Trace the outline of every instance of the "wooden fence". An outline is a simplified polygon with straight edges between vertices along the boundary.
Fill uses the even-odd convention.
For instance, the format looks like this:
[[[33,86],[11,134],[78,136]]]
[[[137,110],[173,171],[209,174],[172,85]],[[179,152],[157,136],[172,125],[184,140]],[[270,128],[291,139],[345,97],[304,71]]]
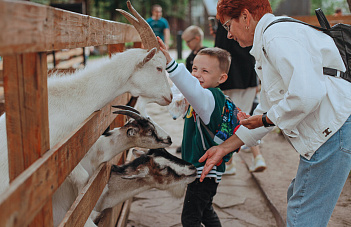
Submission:
[[[351,24],[351,15],[339,16],[328,15],[326,17],[330,24],[332,26],[338,23]],[[316,26],[320,26],[320,25],[316,16],[314,15],[312,16],[294,16],[294,18],[305,22]]]
[[[110,53],[123,51],[125,42],[134,42],[136,47],[141,47],[140,38],[133,26],[126,24],[104,20],[55,8],[23,1],[16,1],[0,0],[0,54],[3,58],[3,70],[0,70],[0,79],[3,83],[4,89],[9,161],[10,185],[7,191],[0,195],[0,226],[46,226],[53,226],[52,209],[52,195],[99,137],[112,123],[112,127],[124,124],[124,119],[111,115],[111,105],[126,104],[131,97],[127,94],[120,96],[100,110],[96,111],[68,136],[50,149],[49,137],[47,77],[47,52],[93,46],[107,45]],[[83,190],[64,219],[60,226],[83,226],[100,195],[109,177],[110,169],[110,163],[100,167]],[[98,226],[115,226],[115,221],[120,215],[128,212],[128,206],[123,210],[122,205],[114,208],[115,212],[109,212]],[[122,163],[127,155],[121,154],[115,161]],[[119,226],[125,225],[125,219],[120,218]]]

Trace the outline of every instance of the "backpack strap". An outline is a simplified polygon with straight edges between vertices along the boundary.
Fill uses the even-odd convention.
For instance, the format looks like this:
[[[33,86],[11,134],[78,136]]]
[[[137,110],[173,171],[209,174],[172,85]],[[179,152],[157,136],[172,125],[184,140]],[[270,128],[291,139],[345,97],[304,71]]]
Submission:
[[[197,120],[196,122],[200,135],[203,148],[206,152],[207,148],[204,141],[204,136],[202,131],[200,123],[201,124],[202,124],[208,132],[210,132],[208,128],[208,127],[205,126],[205,125],[198,115],[196,113],[197,117],[196,115]],[[214,134],[211,131],[212,135]]]
[[[268,25],[264,30],[263,33],[271,26],[277,23],[282,22],[294,22],[306,25],[321,31],[328,33],[328,30],[325,28],[312,25],[296,19],[292,18],[280,18],[276,20],[275,20]],[[328,24],[329,26],[329,23]]]
[[[322,27],[315,26],[293,18],[280,18],[272,22],[264,29],[263,33],[271,26],[277,23],[282,22],[294,22],[306,25],[313,28],[321,31],[325,33],[330,36],[331,36],[329,28],[330,29],[331,28],[329,23],[323,12],[320,8],[319,8],[315,10],[317,18],[321,26]],[[337,77],[344,77],[345,72],[340,71],[332,68],[327,67],[323,67],[323,74],[326,75]],[[263,50],[266,56],[267,56],[267,54],[263,46]]]

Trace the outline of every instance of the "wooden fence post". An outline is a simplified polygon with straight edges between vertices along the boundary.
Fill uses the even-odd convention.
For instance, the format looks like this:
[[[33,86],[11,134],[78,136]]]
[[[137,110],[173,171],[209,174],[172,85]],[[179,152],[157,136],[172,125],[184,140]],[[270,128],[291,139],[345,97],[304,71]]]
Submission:
[[[34,162],[50,149],[49,131],[48,108],[47,75],[47,70],[46,53],[32,53],[8,56],[4,56],[4,74],[5,104],[7,131],[9,170],[10,181],[12,181]],[[46,207],[38,214],[28,214],[26,218],[31,221],[36,215],[35,221],[32,226],[53,226],[51,198],[48,198],[48,203],[41,206]]]

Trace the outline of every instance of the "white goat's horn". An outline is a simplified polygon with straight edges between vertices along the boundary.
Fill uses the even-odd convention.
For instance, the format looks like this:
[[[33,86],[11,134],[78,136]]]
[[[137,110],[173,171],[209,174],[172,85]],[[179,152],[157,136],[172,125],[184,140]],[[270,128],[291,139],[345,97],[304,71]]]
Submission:
[[[112,107],[121,109],[128,110],[132,111],[138,114],[140,114],[140,112],[134,108],[130,106],[122,105],[116,105],[112,106]]]
[[[133,16],[127,12],[121,9],[116,9],[116,12],[117,11],[124,15],[129,22],[135,27],[138,32],[140,36],[145,49],[150,50],[154,47],[156,47],[158,51],[159,49],[159,44],[155,35],[153,31],[149,25],[145,20],[143,17],[141,17],[139,13],[134,9],[129,0],[127,2],[127,4],[128,8],[134,16]]]
[[[112,112],[115,114],[120,114],[128,116],[136,120],[140,120],[144,118],[140,115],[132,111],[126,110],[119,110],[117,111]]]

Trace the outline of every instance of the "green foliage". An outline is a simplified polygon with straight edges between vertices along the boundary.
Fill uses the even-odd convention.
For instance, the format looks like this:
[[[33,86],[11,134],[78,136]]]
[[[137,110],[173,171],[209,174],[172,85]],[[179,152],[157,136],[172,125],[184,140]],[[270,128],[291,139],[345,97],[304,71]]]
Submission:
[[[273,11],[274,13],[275,10],[283,0],[269,0],[270,3]]]
[[[166,17],[184,18],[187,11],[188,4],[188,0],[180,0],[176,1],[168,0],[141,0],[135,1],[137,0],[131,0],[133,7],[145,18],[151,17],[151,9],[153,4],[159,4],[163,9],[163,16]],[[106,0],[88,0],[91,7],[91,14],[89,15],[95,16],[106,19],[115,20],[122,22],[126,22],[126,19],[114,10],[117,8],[123,9],[128,12],[128,9],[126,5],[126,1]]]
[[[321,8],[326,15],[330,15],[333,14],[336,8],[342,8],[343,12],[345,13],[349,13],[349,7],[347,3],[347,0],[310,0],[311,4],[311,15],[315,15],[315,9],[320,8]],[[269,0],[273,11],[276,9],[283,0]]]
[[[334,12],[336,8],[341,8],[343,11],[343,13],[349,13],[349,7],[347,1],[348,0],[311,0],[311,15],[315,15],[315,9],[320,8],[323,10],[324,14],[328,15],[332,15]]]

